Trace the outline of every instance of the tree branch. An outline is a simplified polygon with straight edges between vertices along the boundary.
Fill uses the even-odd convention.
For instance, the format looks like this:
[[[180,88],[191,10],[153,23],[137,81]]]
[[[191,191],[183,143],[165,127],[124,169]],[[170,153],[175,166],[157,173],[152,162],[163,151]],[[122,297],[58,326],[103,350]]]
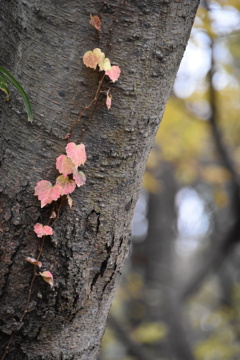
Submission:
[[[221,161],[223,165],[230,173],[232,177],[232,207],[235,218],[234,223],[229,231],[218,247],[214,245],[210,251],[210,255],[206,261],[204,258],[203,266],[192,278],[180,294],[180,298],[184,299],[192,295],[196,291],[197,291],[210,271],[214,271],[218,270],[224,260],[239,242],[240,236],[240,179],[233,162],[222,139],[222,135],[218,125],[217,119],[219,117],[217,109],[217,94],[213,84],[213,78],[215,71],[214,48],[214,42],[211,38],[211,68],[209,72],[209,101],[211,109],[211,114],[209,118],[209,123],[211,127],[213,138]],[[210,243],[216,244],[218,239],[213,239]],[[214,237],[220,237],[218,235]]]
[[[210,252],[210,256],[206,260],[204,255],[204,261],[203,265],[200,269],[192,278],[179,294],[180,299],[184,300],[194,294],[200,287],[205,278],[209,275],[210,271],[217,271],[221,265],[223,261],[230,253],[239,242],[240,234],[240,216],[235,222],[231,229],[218,247],[213,246]],[[217,239],[213,239],[211,243],[216,245]]]
[[[150,355],[140,343],[138,343],[131,339],[130,335],[128,330],[124,328],[122,324],[113,316],[111,315],[109,319],[109,324],[110,326],[116,333],[127,348],[130,354],[134,356],[139,360],[154,360],[155,358]]]
[[[219,117],[217,109],[217,94],[213,84],[213,77],[215,73],[215,69],[214,50],[214,42],[211,38],[211,68],[209,72],[209,102],[211,110],[211,114],[209,118],[209,122],[211,127],[212,133],[215,143],[217,149],[222,163],[227,170],[231,173],[234,184],[238,189],[238,192],[240,189],[240,179],[233,162],[227,151],[226,147],[222,139],[222,135],[217,122]]]

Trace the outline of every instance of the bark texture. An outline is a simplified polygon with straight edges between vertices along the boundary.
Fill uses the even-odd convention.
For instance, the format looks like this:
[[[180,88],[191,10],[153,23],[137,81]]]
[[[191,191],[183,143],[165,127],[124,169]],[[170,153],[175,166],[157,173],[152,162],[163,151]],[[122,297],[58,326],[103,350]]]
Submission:
[[[2,353],[11,333],[15,331],[6,359],[46,359],[71,359],[92,360],[96,359],[114,292],[128,249],[130,224],[146,161],[190,33],[199,0],[135,0],[123,1],[111,0],[101,10],[103,29],[100,42],[94,28],[89,25],[89,14],[96,14],[103,3],[95,0],[1,0],[0,6],[1,40],[1,65],[9,69],[30,95],[34,110],[34,123],[28,123],[19,96],[13,92],[11,104],[0,103],[1,109],[0,121],[1,131],[0,154],[1,173],[0,186],[0,254],[1,258],[0,281],[0,340]],[[41,209],[39,202],[33,194],[36,183],[43,179],[54,182],[56,177],[55,158],[65,151],[66,142],[64,137],[70,126],[77,119],[78,113],[93,99],[99,80],[99,74],[84,66],[81,59],[85,51],[96,48],[107,51],[111,61],[121,67],[122,73],[118,83],[112,84],[113,106],[109,112],[104,105],[104,98],[100,98],[93,114],[87,113],[72,134],[71,141],[86,144],[88,159],[84,170],[87,176],[87,184],[73,193],[74,205],[72,209],[65,207],[54,229],[53,239],[46,241],[42,260],[44,268],[53,272],[56,283],[53,290],[38,277],[34,285],[29,311],[22,324],[19,320],[26,306],[29,286],[32,276],[32,266],[24,261],[25,256],[36,256],[38,241],[33,231],[33,225],[37,222],[44,222],[49,215],[52,206]],[[112,45],[108,49],[108,40]]]

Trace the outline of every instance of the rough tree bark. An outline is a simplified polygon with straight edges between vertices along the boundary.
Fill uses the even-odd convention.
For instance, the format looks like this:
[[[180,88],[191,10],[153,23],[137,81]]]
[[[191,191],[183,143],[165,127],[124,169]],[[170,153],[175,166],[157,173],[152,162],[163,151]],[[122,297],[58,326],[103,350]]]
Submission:
[[[103,28],[100,44],[94,28],[89,25],[89,14],[96,14],[104,2],[93,0],[0,0],[1,42],[1,65],[9,69],[19,80],[30,95],[34,110],[34,123],[28,123],[21,102],[14,97],[8,106],[1,101],[1,140],[0,153],[1,169],[0,192],[1,253],[0,300],[0,339],[2,355],[11,332],[15,331],[6,359],[72,359],[91,360],[96,359],[114,292],[127,253],[131,219],[147,157],[154,139],[168,96],[188,39],[199,0],[131,0],[127,1],[111,0],[101,9]],[[46,241],[42,259],[44,268],[54,273],[55,283],[53,290],[40,278],[35,282],[29,310],[22,325],[19,320],[26,306],[29,286],[32,276],[32,266],[24,261],[25,257],[37,255],[37,239],[33,231],[33,225],[49,216],[51,205],[41,210],[38,199],[33,194],[36,183],[42,179],[54,181],[56,175],[55,158],[64,152],[66,143],[64,137],[77,115],[93,98],[100,76],[82,64],[81,58],[85,51],[99,47],[106,52],[111,29],[113,29],[109,54],[110,59],[121,67],[122,73],[119,81],[113,85],[113,106],[109,112],[104,105],[104,100],[100,99],[92,116],[87,113],[74,131],[70,141],[85,142],[88,158],[85,168],[88,183],[73,194],[74,204],[72,209],[64,208],[56,225],[54,239]]]

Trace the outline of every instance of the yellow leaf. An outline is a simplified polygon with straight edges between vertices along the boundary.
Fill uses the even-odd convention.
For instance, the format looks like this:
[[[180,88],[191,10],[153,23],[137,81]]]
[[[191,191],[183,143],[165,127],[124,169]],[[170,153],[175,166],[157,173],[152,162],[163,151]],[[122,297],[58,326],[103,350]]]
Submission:
[[[137,341],[143,343],[149,344],[162,340],[167,336],[168,330],[166,326],[163,322],[150,322],[148,323],[144,323],[139,326],[132,334],[133,338]]]

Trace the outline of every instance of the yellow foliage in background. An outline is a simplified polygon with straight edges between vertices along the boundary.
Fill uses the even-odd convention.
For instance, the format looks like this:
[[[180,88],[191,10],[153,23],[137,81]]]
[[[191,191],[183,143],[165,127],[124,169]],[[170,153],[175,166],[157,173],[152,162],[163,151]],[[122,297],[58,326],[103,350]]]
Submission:
[[[162,322],[151,322],[147,323],[143,323],[134,330],[132,334],[133,339],[136,340],[141,343],[150,344],[155,342],[160,341],[165,338],[168,332],[167,326]]]

